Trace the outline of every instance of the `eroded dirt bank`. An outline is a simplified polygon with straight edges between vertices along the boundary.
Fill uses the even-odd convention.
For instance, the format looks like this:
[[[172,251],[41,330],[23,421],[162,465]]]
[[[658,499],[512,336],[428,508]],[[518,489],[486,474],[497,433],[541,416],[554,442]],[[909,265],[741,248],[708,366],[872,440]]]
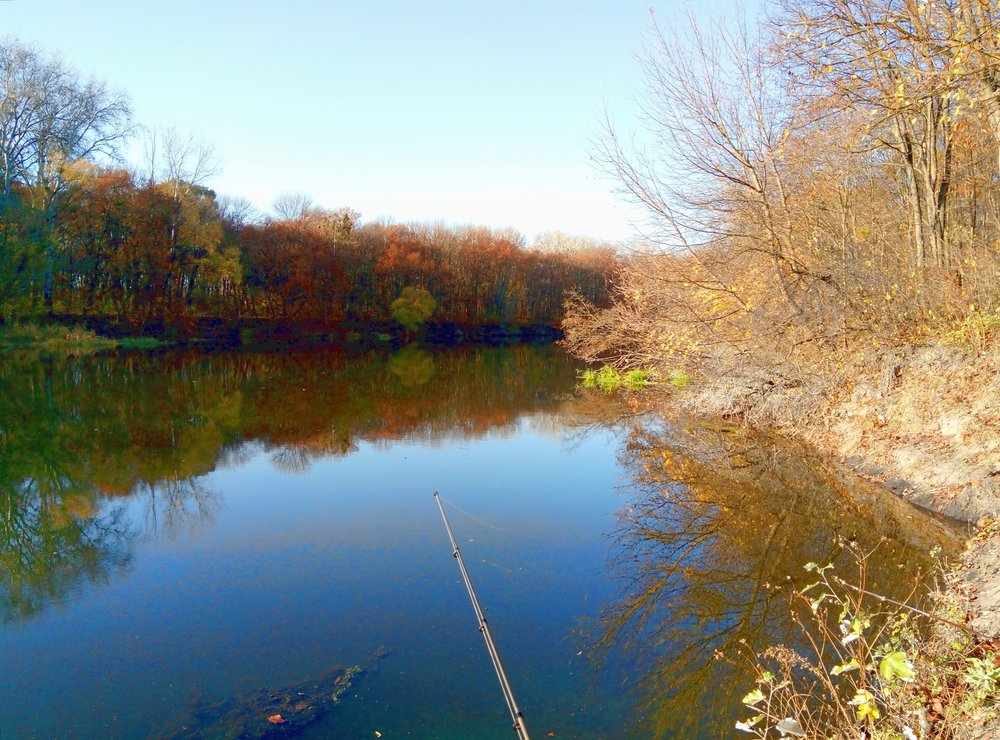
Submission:
[[[1000,634],[1000,527],[994,523],[1000,520],[1000,346],[977,352],[941,344],[899,347],[858,353],[839,370],[826,369],[810,380],[778,372],[730,376],[696,384],[690,391],[673,397],[685,413],[739,419],[752,426],[773,428],[790,437],[804,440],[859,474],[878,483],[915,504],[956,519],[979,524],[981,534],[970,544],[952,582],[961,584],[954,589],[983,633]]]
[[[906,347],[870,354],[850,367],[843,384],[829,392],[800,435],[866,477],[870,477],[913,503],[961,520],[978,523],[980,535],[972,540],[948,581],[953,596],[966,613],[971,627],[987,635],[1000,635],[1000,530],[996,523],[1000,516],[1000,353],[972,354],[953,347]]]
[[[737,418],[752,426],[775,428],[787,436],[803,440],[857,473],[922,507],[974,525],[964,552],[944,576],[943,604],[950,604],[949,618],[961,620],[978,633],[975,655],[996,655],[1000,638],[1000,347],[994,338],[993,346],[978,352],[947,345],[906,346],[860,353],[838,370],[825,369],[806,381],[801,374],[777,372],[715,379],[674,397],[688,413]],[[961,738],[1000,738],[1000,723],[992,704],[975,709],[964,705],[956,709],[960,718],[948,724],[950,736]],[[967,670],[967,656],[957,656],[958,672]],[[941,674],[936,679],[943,685],[956,678]]]
[[[914,503],[957,519],[973,522],[1000,514],[1000,356],[995,352],[973,355],[953,347],[903,347],[862,357],[844,375],[844,383],[828,392],[817,413],[807,422],[801,436],[820,449],[830,453],[861,474],[874,479]]]

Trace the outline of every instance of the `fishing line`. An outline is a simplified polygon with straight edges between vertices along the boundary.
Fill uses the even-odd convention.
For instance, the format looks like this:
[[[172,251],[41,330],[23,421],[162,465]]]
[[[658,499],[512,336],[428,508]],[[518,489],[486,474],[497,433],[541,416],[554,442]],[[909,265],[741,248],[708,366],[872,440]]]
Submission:
[[[438,493],[437,495],[440,500],[445,501],[448,505],[474,521],[488,528],[498,531],[505,532],[510,530],[508,529],[495,526],[473,515],[459,507],[458,505],[442,496]]]

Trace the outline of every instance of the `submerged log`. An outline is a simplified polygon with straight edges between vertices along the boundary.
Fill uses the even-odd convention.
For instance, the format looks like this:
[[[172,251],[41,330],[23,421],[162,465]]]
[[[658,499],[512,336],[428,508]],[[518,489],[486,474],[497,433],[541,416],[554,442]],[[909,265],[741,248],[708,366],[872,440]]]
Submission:
[[[345,693],[365,674],[372,671],[378,661],[390,653],[387,649],[378,648],[364,665],[338,666],[325,673],[291,686],[263,688],[247,694],[236,695],[217,703],[196,702],[178,721],[153,736],[165,740],[190,740],[196,738],[223,738],[227,740],[250,740],[258,738],[292,737],[323,718],[337,706]]]

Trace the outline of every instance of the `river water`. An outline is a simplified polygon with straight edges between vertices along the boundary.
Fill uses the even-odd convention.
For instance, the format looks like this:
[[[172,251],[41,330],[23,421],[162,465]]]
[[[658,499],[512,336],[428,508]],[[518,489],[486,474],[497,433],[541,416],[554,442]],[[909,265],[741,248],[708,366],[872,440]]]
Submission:
[[[261,732],[290,729],[268,722],[260,698],[352,664],[367,669],[300,731],[303,737],[510,738],[510,721],[432,493],[439,490],[529,727],[535,737],[684,737],[729,734],[751,681],[714,653],[736,660],[742,644],[801,643],[782,584],[802,584],[808,561],[845,561],[835,541],[839,534],[874,549],[868,583],[887,595],[906,596],[931,567],[930,548],[955,549],[958,540],[949,524],[907,507],[796,446],[713,424],[662,419],[636,408],[634,402],[575,390],[578,366],[555,347],[521,347],[360,354],[163,351],[52,360],[7,358],[0,367],[0,736],[6,738],[227,736],[221,708],[248,714]]]

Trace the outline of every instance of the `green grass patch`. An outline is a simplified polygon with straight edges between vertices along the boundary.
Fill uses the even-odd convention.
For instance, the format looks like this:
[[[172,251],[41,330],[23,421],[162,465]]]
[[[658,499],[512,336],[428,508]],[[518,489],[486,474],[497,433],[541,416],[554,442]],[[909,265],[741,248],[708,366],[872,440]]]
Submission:
[[[166,345],[168,343],[153,337],[128,337],[116,341],[116,345],[120,348],[127,349],[151,349]]]
[[[623,374],[610,365],[604,365],[598,370],[588,369],[583,371],[580,376],[581,385],[585,388],[592,389],[597,389],[609,394],[623,387],[628,390],[637,391],[645,389],[650,383],[651,372],[640,369],[627,371]]]
[[[622,388],[632,391],[642,391],[658,383],[662,383],[662,377],[653,370],[643,369],[633,369],[623,373],[609,365],[605,365],[598,369],[586,369],[579,376],[581,386],[587,389],[598,389],[605,393],[610,394]],[[692,377],[684,371],[675,371],[667,375],[665,382],[674,388],[679,389],[687,387],[692,381]]]
[[[116,340],[99,335],[92,331],[80,326],[44,325],[18,322],[0,325],[0,351],[24,351],[46,354],[82,354],[115,348],[147,350],[170,344],[154,337],[143,336],[131,337]]]
[[[975,353],[982,353],[1000,334],[1000,314],[992,313],[984,313],[974,306],[970,306],[968,313],[947,332],[943,336],[943,340],[947,343]]]
[[[677,371],[679,372],[674,372],[669,375],[667,382],[672,386],[679,389],[687,387],[691,381],[691,376],[687,373],[683,371]]]
[[[622,377],[622,385],[630,390],[641,390],[647,387],[650,382],[650,373],[645,370],[637,369],[626,372]]]
[[[0,349],[38,349],[46,351],[68,351],[68,352],[106,349],[116,346],[116,342],[81,327],[68,327],[56,325],[42,326],[29,323],[13,323],[0,326]]]

